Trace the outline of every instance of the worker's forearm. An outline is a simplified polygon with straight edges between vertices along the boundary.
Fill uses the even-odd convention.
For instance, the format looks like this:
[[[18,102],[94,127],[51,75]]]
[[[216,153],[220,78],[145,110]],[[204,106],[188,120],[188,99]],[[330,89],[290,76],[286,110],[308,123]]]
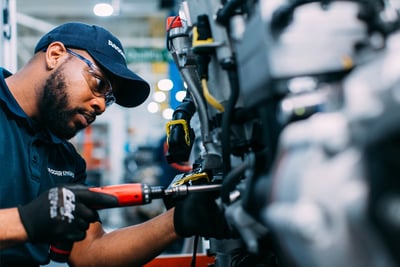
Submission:
[[[170,244],[179,238],[175,232],[173,222],[173,209],[165,213],[150,220],[144,223],[120,229],[93,239],[93,240],[88,239],[84,241],[76,243],[75,244],[70,258],[74,266],[86,265],[82,260],[89,262],[95,266],[141,266],[158,255]]]
[[[21,243],[25,242],[28,238],[26,231],[21,221],[17,208],[10,208],[8,209],[1,209],[0,212],[0,249],[6,248]]]

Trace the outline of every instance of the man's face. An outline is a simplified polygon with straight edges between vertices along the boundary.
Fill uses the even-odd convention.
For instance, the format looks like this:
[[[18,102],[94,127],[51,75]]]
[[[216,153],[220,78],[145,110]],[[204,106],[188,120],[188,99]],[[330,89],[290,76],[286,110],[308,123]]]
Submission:
[[[48,128],[51,132],[60,138],[65,139],[69,139],[75,136],[77,132],[88,126],[88,125],[94,121],[96,114],[90,113],[80,108],[70,108],[69,98],[67,92],[67,86],[65,81],[65,77],[63,73],[63,66],[55,71],[47,80],[42,91],[43,93],[39,103],[40,121],[43,126]],[[85,118],[84,120],[77,120],[76,117]]]

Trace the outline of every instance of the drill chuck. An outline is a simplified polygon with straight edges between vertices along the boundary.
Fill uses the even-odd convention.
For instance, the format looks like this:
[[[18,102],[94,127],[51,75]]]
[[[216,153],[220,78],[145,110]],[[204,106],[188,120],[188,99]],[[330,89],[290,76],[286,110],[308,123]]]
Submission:
[[[190,192],[199,192],[216,191],[220,189],[222,185],[218,184],[209,184],[205,185],[194,185],[190,186],[186,185],[181,185],[169,188],[164,190],[165,197],[166,196],[172,196],[174,197],[185,196]]]

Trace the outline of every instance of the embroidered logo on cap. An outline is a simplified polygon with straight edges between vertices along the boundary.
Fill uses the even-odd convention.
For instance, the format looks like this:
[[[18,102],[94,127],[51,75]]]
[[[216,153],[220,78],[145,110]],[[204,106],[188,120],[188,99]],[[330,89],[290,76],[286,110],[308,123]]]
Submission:
[[[115,49],[118,53],[122,55],[122,57],[126,60],[125,54],[123,52],[121,48],[120,48],[114,43],[110,40],[108,40],[108,45]]]

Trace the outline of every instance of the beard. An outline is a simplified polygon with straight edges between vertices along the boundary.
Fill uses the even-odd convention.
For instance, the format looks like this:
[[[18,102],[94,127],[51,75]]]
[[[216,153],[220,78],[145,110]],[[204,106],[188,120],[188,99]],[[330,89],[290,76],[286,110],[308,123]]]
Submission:
[[[44,86],[42,95],[39,101],[39,105],[40,123],[51,132],[58,137],[62,139],[69,139],[75,136],[77,132],[84,128],[84,126],[74,124],[70,126],[73,116],[83,112],[81,109],[68,109],[68,97],[64,75],[62,73],[62,67],[54,72],[47,80]]]

